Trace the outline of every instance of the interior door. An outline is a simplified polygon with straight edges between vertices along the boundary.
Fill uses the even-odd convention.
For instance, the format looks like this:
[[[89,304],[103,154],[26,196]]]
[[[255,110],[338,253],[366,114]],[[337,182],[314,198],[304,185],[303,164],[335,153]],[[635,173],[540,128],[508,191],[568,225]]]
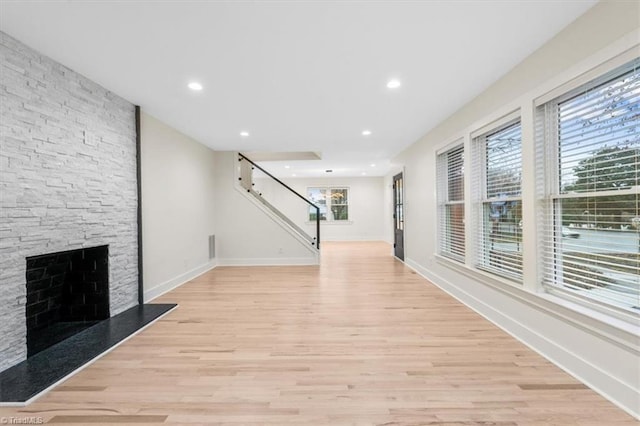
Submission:
[[[401,260],[404,260],[404,186],[403,173],[399,173],[393,177],[393,195],[394,211],[393,215],[394,221],[394,255]]]

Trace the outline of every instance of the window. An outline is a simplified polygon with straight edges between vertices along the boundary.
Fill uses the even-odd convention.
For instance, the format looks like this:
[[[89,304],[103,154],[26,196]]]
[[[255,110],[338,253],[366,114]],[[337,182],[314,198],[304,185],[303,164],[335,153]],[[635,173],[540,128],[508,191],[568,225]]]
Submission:
[[[476,250],[476,263],[479,268],[518,280],[522,279],[522,207],[521,192],[522,170],[522,147],[520,122],[511,122],[474,138],[474,195],[476,202],[474,202]]]
[[[307,192],[309,200],[320,208],[320,220],[335,221],[349,221],[348,206],[348,188],[308,188]],[[316,209],[309,205],[309,221],[316,221]]]
[[[544,285],[551,291],[559,291],[627,309],[640,310],[640,58],[630,64],[541,106],[537,111],[544,127],[543,147],[547,162],[545,208],[543,224]]]
[[[438,155],[437,162],[438,197],[439,215],[439,252],[443,255],[464,262],[465,246],[464,216],[465,212],[464,199],[464,148],[462,144]]]

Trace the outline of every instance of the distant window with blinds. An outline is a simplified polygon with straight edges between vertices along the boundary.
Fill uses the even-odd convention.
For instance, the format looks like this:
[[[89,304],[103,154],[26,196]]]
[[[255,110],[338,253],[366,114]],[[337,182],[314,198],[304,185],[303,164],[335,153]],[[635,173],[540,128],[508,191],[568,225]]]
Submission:
[[[522,160],[521,126],[519,121],[509,123],[478,137],[474,138],[474,177],[473,182],[475,219],[474,234],[476,241],[476,267],[519,281],[522,277],[522,202],[521,198]]]
[[[439,215],[439,252],[443,255],[464,262],[465,246],[464,217],[465,213],[464,198],[464,149],[461,145],[438,155],[437,161],[437,175]]]
[[[577,296],[636,311],[640,309],[640,95],[640,59],[556,100],[542,106],[539,112],[544,118],[547,163],[555,181],[550,182],[544,221],[544,282],[550,290],[569,292]]]

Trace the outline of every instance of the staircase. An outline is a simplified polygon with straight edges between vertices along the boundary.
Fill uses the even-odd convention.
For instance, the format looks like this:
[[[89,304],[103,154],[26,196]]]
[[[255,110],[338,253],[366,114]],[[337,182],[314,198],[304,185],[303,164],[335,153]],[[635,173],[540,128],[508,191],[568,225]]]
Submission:
[[[238,184],[240,189],[248,197],[257,204],[278,223],[289,232],[297,238],[305,242],[317,253],[319,253],[320,245],[320,209],[303,196],[250,159],[242,153],[238,153]],[[256,183],[255,179],[257,174],[269,180],[272,188],[275,188],[276,193],[269,194],[274,199],[276,198],[281,199],[286,198],[289,203],[299,203],[301,212],[305,208],[315,211],[315,235],[311,235],[306,231],[302,227],[276,206],[274,200],[269,201],[268,196],[263,196],[262,192],[256,189]]]

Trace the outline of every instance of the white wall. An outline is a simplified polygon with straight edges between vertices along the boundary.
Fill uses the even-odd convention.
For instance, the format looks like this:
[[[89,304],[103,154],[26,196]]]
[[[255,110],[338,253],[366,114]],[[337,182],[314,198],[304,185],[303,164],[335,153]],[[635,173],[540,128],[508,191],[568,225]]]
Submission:
[[[143,220],[143,270],[145,302],[213,267],[214,263],[209,260],[208,236],[215,233],[215,155],[213,151],[143,112],[141,119],[142,210]]]
[[[464,266],[456,266],[435,256],[437,223],[435,156],[437,148],[460,137],[468,139],[469,132],[518,107],[532,125],[532,99],[619,53],[638,41],[640,22],[640,2],[601,2],[585,14],[467,105],[444,121],[397,157],[394,161],[405,165],[406,193],[406,262],[433,282],[620,406],[636,416],[640,416],[640,339],[638,335],[638,325],[589,312],[584,308],[539,292],[537,287],[535,241],[525,242],[524,261],[526,274],[523,287],[510,285]],[[535,202],[533,180],[535,165],[532,158],[533,128],[524,129],[525,119],[523,119],[523,144],[525,191],[524,205],[533,212]],[[530,220],[526,226],[534,226],[535,220]]]
[[[318,257],[311,246],[302,242],[285,229],[274,217],[264,210],[258,202],[253,202],[251,198],[239,189],[236,171],[238,166],[237,155],[231,152],[216,152],[215,170],[216,176],[216,188],[215,197],[217,206],[215,227],[216,231],[217,261],[219,265],[243,265],[278,264],[282,265],[309,264],[318,264]]]
[[[387,240],[385,233],[385,217],[386,209],[392,208],[385,204],[385,191],[391,192],[391,188],[385,188],[383,177],[347,177],[343,178],[289,178],[282,181],[303,196],[307,197],[307,187],[337,187],[349,189],[349,217],[349,221],[321,222],[321,241],[330,241]],[[308,221],[308,207],[303,201],[282,187],[274,181],[266,177],[254,179],[254,189],[262,193],[266,200],[279,209],[310,235],[315,236],[316,223]]]

